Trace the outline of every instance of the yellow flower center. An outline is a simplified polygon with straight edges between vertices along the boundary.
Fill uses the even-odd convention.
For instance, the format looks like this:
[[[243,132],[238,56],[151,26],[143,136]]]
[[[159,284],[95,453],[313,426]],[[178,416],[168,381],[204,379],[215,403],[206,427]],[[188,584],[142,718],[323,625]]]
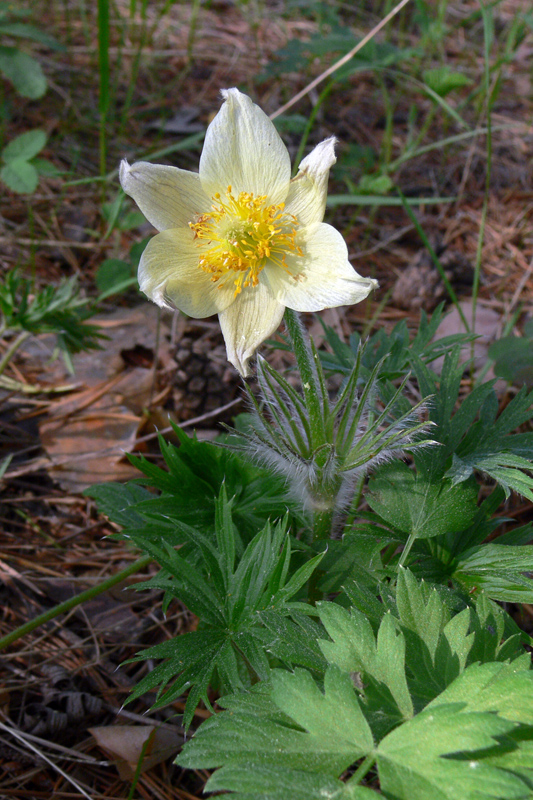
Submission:
[[[199,268],[212,275],[211,280],[220,283],[221,287],[229,281],[235,285],[235,297],[245,288],[258,286],[260,273],[267,263],[276,265],[291,274],[286,259],[288,253],[303,255],[301,248],[295,242],[298,224],[296,216],[284,212],[284,204],[267,205],[265,196],[254,197],[254,193],[242,192],[236,197],[232,194],[232,187],[228,186],[223,200],[218,192],[214,195],[212,208],[209,213],[201,215],[195,223],[189,223],[202,250],[199,256]]]

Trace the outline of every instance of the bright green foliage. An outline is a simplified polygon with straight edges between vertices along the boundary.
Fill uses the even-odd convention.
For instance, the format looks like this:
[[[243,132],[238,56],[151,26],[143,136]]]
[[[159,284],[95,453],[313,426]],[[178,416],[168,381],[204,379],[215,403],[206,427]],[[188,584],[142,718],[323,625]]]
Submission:
[[[464,552],[456,562],[453,577],[457,582],[462,584],[467,590],[482,589],[491,597],[495,599],[510,602],[530,602],[533,595],[533,581],[530,576],[533,572],[533,547],[501,545],[496,542],[478,546]]]
[[[399,574],[396,611],[385,614],[376,637],[364,616],[353,608],[348,610],[331,603],[320,603],[318,614],[333,641],[320,640],[328,664],[321,687],[307,670],[273,671],[269,681],[245,693],[224,698],[219,704],[227,710],[206,722],[176,760],[182,766],[193,768],[221,768],[208,780],[207,791],[230,791],[239,800],[291,797],[371,798],[360,782],[369,774],[375,794],[400,800],[455,800],[459,798],[530,798],[533,731],[533,677],[527,656],[520,656],[516,641],[511,647],[501,642],[502,628],[489,631],[493,648],[485,653],[487,658],[514,657],[512,664],[499,660],[478,664],[487,632],[484,607],[477,614],[468,608],[454,617],[435,591],[404,571]],[[491,609],[499,620],[503,613],[493,605]]]
[[[436,589],[423,582],[419,583],[408,570],[400,570],[396,597],[384,605],[390,609],[382,617],[376,633],[365,614],[353,607],[348,611],[333,603],[319,604],[319,616],[333,642],[320,641],[320,646],[329,663],[334,663],[346,671],[360,673],[364,682],[367,713],[375,735],[382,735],[404,719],[408,719],[442,691],[470,664],[482,659],[498,661],[521,655],[520,634],[512,634],[501,644],[504,633],[504,614],[498,606],[481,598],[476,611],[468,606],[454,615]]]
[[[224,486],[215,505],[215,539],[184,523],[176,523],[185,546],[177,550],[162,536],[147,538],[134,529],[129,530],[129,538],[153,557],[163,570],[154,578],[141,584],[139,588],[158,588],[179,599],[202,620],[202,628],[145,650],[134,659],[162,658],[166,660],[148,674],[136,687],[130,698],[134,699],[159,686],[156,707],[168,704],[189,689],[184,720],[186,727],[190,724],[197,703],[201,699],[209,706],[207,691],[216,670],[221,685],[232,690],[243,689],[258,678],[264,680],[269,676],[270,666],[266,651],[290,665],[295,661],[319,669],[323,663],[316,642],[316,626],[308,622],[289,601],[306,583],[321,559],[320,554],[290,573],[291,547],[285,524],[279,523],[273,527],[269,523],[242,549],[242,543],[237,541],[229,503]],[[282,635],[281,647],[277,647],[281,631]]]
[[[373,737],[364,716],[350,677],[335,666],[330,666],[325,675],[323,692],[311,675],[305,669],[297,669],[292,673],[280,670],[273,671],[271,687],[262,687],[257,701],[254,689],[249,695],[228,697],[221,701],[220,705],[229,709],[229,713],[215,716],[190,743],[179,760],[181,764],[191,767],[202,766],[211,768],[226,764],[247,769],[249,765],[285,767],[335,777],[373,748]]]
[[[373,537],[375,547],[382,548],[392,541],[404,544],[403,553],[395,556],[395,561],[406,564],[429,580],[445,583],[450,581],[463,592],[476,593],[482,589],[492,599],[510,602],[533,602],[533,581],[529,576],[533,568],[532,548],[523,546],[533,540],[533,530],[528,525],[515,536],[510,535],[490,544],[483,542],[499,526],[492,516],[504,496],[503,490],[497,490],[478,507],[477,500],[478,488],[472,477],[467,481],[455,485],[448,479],[428,478],[426,472],[416,472],[400,461],[379,468],[369,482],[367,499],[373,512],[365,514],[370,521],[363,526],[356,526],[346,540],[349,546],[350,536],[364,535],[365,547],[371,551]],[[388,572],[375,553],[372,568],[376,585]]]

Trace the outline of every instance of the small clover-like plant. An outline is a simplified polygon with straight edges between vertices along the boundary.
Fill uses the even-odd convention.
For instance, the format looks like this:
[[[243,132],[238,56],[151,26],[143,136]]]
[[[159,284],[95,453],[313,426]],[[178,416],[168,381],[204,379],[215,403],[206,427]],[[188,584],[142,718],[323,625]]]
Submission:
[[[40,172],[45,172],[49,174],[55,168],[45,159],[39,159],[38,155],[46,145],[47,135],[43,130],[35,129],[19,135],[10,141],[1,152],[2,165],[0,169],[0,177],[3,183],[14,192],[21,194],[32,194],[38,186]]]

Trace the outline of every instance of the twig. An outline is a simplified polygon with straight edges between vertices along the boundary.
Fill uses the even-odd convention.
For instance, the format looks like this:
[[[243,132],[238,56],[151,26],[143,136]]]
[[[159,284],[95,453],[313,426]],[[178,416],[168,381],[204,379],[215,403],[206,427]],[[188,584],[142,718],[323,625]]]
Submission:
[[[409,0],[401,0],[356,46],[316,78],[284,105],[270,115],[270,119],[274,119],[286,111],[311,91],[324,80],[353,58],[391,19],[406,5]]]
[[[73,786],[85,797],[89,800],[93,800],[91,796],[84,790],[82,786],[67,773],[64,771],[41,751],[36,747],[22,734],[18,730],[9,727],[0,722],[0,728],[10,734],[18,740],[24,743],[26,747],[35,753],[38,757],[46,762],[51,767],[55,770],[68,782]]]
[[[153,561],[152,556],[143,556],[116,574],[96,586],[92,587],[47,611],[22,625],[0,640],[0,651],[8,646],[47,622],[89,600],[101,594],[147,566]]]

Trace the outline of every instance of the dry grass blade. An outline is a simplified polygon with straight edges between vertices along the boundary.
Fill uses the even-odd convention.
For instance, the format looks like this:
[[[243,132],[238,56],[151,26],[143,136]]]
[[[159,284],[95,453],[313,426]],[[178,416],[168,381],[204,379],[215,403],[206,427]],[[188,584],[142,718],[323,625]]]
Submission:
[[[30,751],[47,764],[70,784],[75,788],[78,793],[89,800],[94,800],[94,796],[88,793],[82,785],[60,767],[40,749],[34,744],[23,734],[14,728],[7,726],[0,722],[0,728],[11,735],[25,746]]]
[[[408,0],[402,0],[351,50],[322,73],[294,96],[286,103],[269,116],[274,119],[284,113],[301,99],[308,94],[328,77],[336,72],[341,67],[352,59],[368,42],[372,40],[381,29],[410,1]]]

